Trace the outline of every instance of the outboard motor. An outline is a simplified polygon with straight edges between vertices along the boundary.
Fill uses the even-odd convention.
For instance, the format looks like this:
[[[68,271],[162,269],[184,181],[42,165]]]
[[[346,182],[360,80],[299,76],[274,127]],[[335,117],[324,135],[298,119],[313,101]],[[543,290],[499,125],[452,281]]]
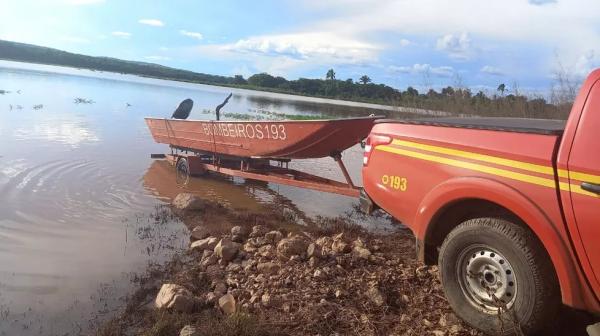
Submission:
[[[189,116],[193,106],[193,101],[189,98],[182,101],[174,112],[171,118],[176,119],[187,119]]]

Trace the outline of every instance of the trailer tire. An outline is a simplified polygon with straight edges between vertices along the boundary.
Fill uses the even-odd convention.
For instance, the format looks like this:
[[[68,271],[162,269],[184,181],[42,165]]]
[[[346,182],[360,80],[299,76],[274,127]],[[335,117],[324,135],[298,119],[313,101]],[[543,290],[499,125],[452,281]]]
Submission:
[[[190,175],[190,169],[189,164],[187,159],[182,157],[178,159],[175,167],[176,173],[176,179],[178,184],[186,185],[189,181]]]
[[[447,299],[458,316],[471,325],[487,334],[498,335],[529,334],[544,330],[557,312],[561,304],[558,282],[551,262],[544,248],[535,235],[525,228],[509,221],[496,218],[476,218],[464,222],[451,231],[444,241],[440,250],[439,259],[440,276]]]

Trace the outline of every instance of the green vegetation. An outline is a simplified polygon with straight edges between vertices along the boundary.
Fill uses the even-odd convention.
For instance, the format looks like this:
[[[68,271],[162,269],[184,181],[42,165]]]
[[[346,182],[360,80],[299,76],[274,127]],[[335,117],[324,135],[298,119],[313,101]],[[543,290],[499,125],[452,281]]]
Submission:
[[[497,93],[487,94],[482,91],[474,93],[465,88],[447,87],[438,92],[432,89],[423,94],[411,87],[402,91],[383,84],[374,84],[368,75],[361,76],[357,82],[350,78],[345,80],[337,79],[334,69],[329,69],[325,74],[325,79],[314,79],[302,78],[291,80],[265,73],[254,74],[247,79],[238,74],[232,77],[211,75],[167,67],[156,64],[121,60],[113,58],[86,56],[38,46],[0,40],[0,59],[74,67],[190,82],[234,87],[299,95],[356,101],[423,109],[444,111],[459,115],[502,116],[564,119],[568,116],[573,94],[568,95],[567,99],[554,99],[554,97],[564,97],[563,92],[576,92],[572,87],[559,87],[559,91],[551,93],[553,98],[550,104],[544,97],[528,97],[522,94],[515,88],[509,90],[505,84],[500,84],[497,89]],[[559,86],[565,83],[571,84],[567,81],[559,80]]]
[[[248,113],[224,113],[223,116],[229,119],[241,121],[251,121],[274,120],[314,120],[331,119],[335,119],[335,117],[328,116],[324,115],[304,115],[292,114],[280,113],[263,109],[248,109]],[[212,110],[208,109],[203,109],[201,113],[206,114],[214,115],[216,113]]]

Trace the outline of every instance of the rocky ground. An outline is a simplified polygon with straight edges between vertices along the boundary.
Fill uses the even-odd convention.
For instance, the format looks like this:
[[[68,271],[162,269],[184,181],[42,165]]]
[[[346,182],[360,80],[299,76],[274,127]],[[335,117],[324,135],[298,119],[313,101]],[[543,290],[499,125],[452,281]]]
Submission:
[[[276,215],[271,216],[243,214],[182,194],[175,199],[174,206],[191,230],[191,243],[188,251],[165,266],[150,270],[147,276],[139,279],[140,289],[129,301],[126,311],[98,331],[98,335],[385,335],[481,335],[453,315],[444,297],[436,268],[423,265],[414,259],[414,237],[405,231],[383,236],[372,234],[338,220],[324,220],[317,226],[297,226]]]

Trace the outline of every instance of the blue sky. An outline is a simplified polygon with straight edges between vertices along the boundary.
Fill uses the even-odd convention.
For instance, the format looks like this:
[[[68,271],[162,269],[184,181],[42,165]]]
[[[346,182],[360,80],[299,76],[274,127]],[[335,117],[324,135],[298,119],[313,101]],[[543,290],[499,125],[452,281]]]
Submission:
[[[300,77],[323,78],[328,68],[334,68],[339,79],[358,78],[366,73],[375,81],[403,89],[410,85],[420,88],[439,88],[446,85],[459,85],[491,91],[501,82],[526,92],[545,92],[551,87],[554,73],[562,67],[577,81],[594,68],[600,66],[600,0],[514,0],[492,1],[470,0],[383,0],[227,1],[154,0],[140,1],[106,0],[0,0],[0,39],[31,43],[85,54],[151,62],[206,73],[226,75],[242,74],[246,77],[254,73],[266,72],[292,79]]]

